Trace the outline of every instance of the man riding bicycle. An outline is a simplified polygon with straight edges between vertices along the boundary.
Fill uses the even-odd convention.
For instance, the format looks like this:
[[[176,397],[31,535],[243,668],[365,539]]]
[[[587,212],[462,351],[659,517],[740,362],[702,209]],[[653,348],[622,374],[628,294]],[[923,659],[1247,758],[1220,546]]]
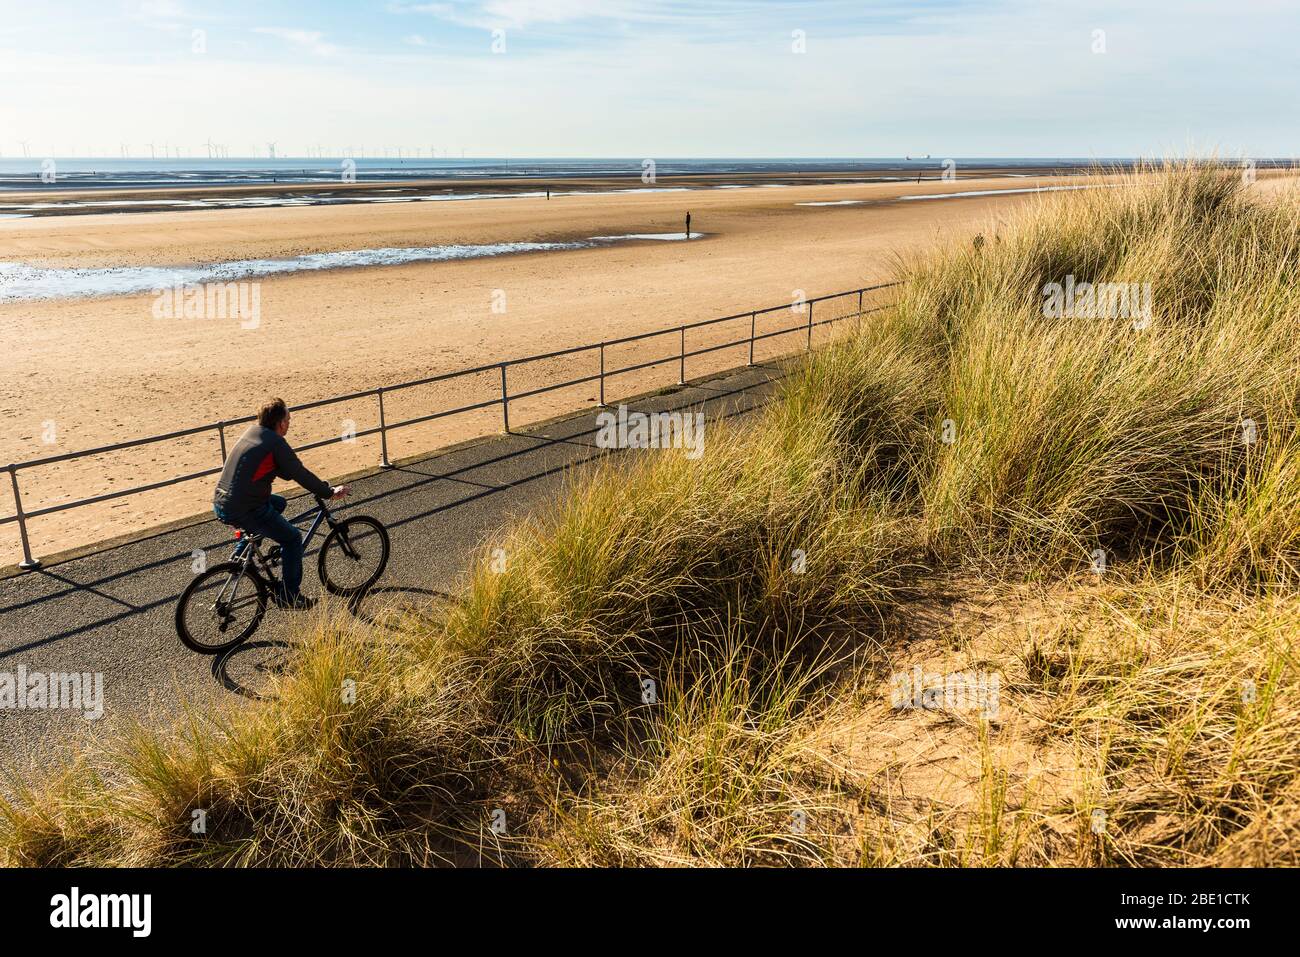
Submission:
[[[321,499],[341,499],[349,493],[347,486],[333,487],[306,468],[284,438],[290,424],[290,414],[283,399],[273,397],[259,411],[257,422],[249,427],[234,446],[226,461],[214,495],[214,513],[221,522],[243,529],[247,534],[264,536],[280,545],[283,577],[281,594],[273,596],[279,605],[293,609],[309,609],[316,602],[301,594],[304,547],[301,532],[283,516],[287,500],[271,491],[274,478],[294,481]]]

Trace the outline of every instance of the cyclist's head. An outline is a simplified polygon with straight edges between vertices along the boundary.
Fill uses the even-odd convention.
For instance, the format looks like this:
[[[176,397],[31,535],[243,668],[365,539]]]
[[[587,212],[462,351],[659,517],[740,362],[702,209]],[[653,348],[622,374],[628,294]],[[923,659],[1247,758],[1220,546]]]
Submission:
[[[258,421],[259,425],[275,431],[282,436],[287,432],[290,421],[290,415],[285,402],[282,398],[275,397],[270,399],[263,405],[258,414]]]

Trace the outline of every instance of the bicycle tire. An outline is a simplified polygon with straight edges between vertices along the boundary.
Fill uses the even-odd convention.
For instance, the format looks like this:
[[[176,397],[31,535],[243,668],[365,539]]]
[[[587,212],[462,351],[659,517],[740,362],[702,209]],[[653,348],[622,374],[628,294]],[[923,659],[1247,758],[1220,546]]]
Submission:
[[[377,582],[385,570],[390,554],[390,542],[386,526],[371,516],[357,515],[340,522],[332,528],[324,541],[318,557],[318,570],[321,581],[328,592],[334,595],[349,597],[363,593]],[[330,574],[330,562],[335,554],[349,561],[357,561],[348,556],[344,547],[345,541],[351,546],[354,540],[368,542],[373,539],[378,554],[374,569],[360,583],[343,583]]]
[[[240,573],[243,563],[227,561],[213,566],[195,577],[183,591],[176,606],[175,623],[178,636],[187,647],[200,654],[219,654],[236,646],[244,641],[256,631],[267,609],[270,593],[266,584],[259,575],[249,571],[242,575],[237,590],[242,589],[245,583],[253,587],[253,591],[249,598],[252,602],[251,617],[246,625],[232,637],[223,641],[213,643],[200,640],[193,633],[187,612],[196,595],[205,585],[210,586],[223,576]],[[218,630],[224,635],[228,625],[218,625]],[[226,577],[219,587],[224,589]]]

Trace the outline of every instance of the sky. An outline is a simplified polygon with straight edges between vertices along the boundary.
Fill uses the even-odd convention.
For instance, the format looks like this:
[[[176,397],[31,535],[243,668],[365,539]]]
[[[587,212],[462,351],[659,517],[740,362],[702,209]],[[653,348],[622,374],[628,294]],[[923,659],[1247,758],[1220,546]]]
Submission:
[[[166,149],[204,157],[211,141],[233,156],[300,155],[417,155],[507,157],[1107,157],[1204,155],[1293,157],[1300,153],[1300,3],[1295,0],[981,0],[665,0],[322,0],[310,3],[275,0],[0,0],[0,156],[148,156]]]

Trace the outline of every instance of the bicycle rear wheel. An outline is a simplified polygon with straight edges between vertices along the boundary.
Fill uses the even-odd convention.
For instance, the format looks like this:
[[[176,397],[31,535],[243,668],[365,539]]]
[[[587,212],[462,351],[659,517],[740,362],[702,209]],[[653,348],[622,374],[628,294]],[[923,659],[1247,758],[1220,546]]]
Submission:
[[[319,572],[322,583],[330,593],[342,596],[354,596],[371,587],[382,575],[389,557],[390,543],[386,528],[376,519],[366,516],[355,516],[338,523],[327,536],[319,554]]]
[[[248,638],[258,627],[267,607],[269,592],[261,578],[245,570],[240,562],[228,561],[213,566],[192,580],[181,595],[176,608],[175,620],[178,636],[187,647],[201,654],[217,654],[234,647]]]

